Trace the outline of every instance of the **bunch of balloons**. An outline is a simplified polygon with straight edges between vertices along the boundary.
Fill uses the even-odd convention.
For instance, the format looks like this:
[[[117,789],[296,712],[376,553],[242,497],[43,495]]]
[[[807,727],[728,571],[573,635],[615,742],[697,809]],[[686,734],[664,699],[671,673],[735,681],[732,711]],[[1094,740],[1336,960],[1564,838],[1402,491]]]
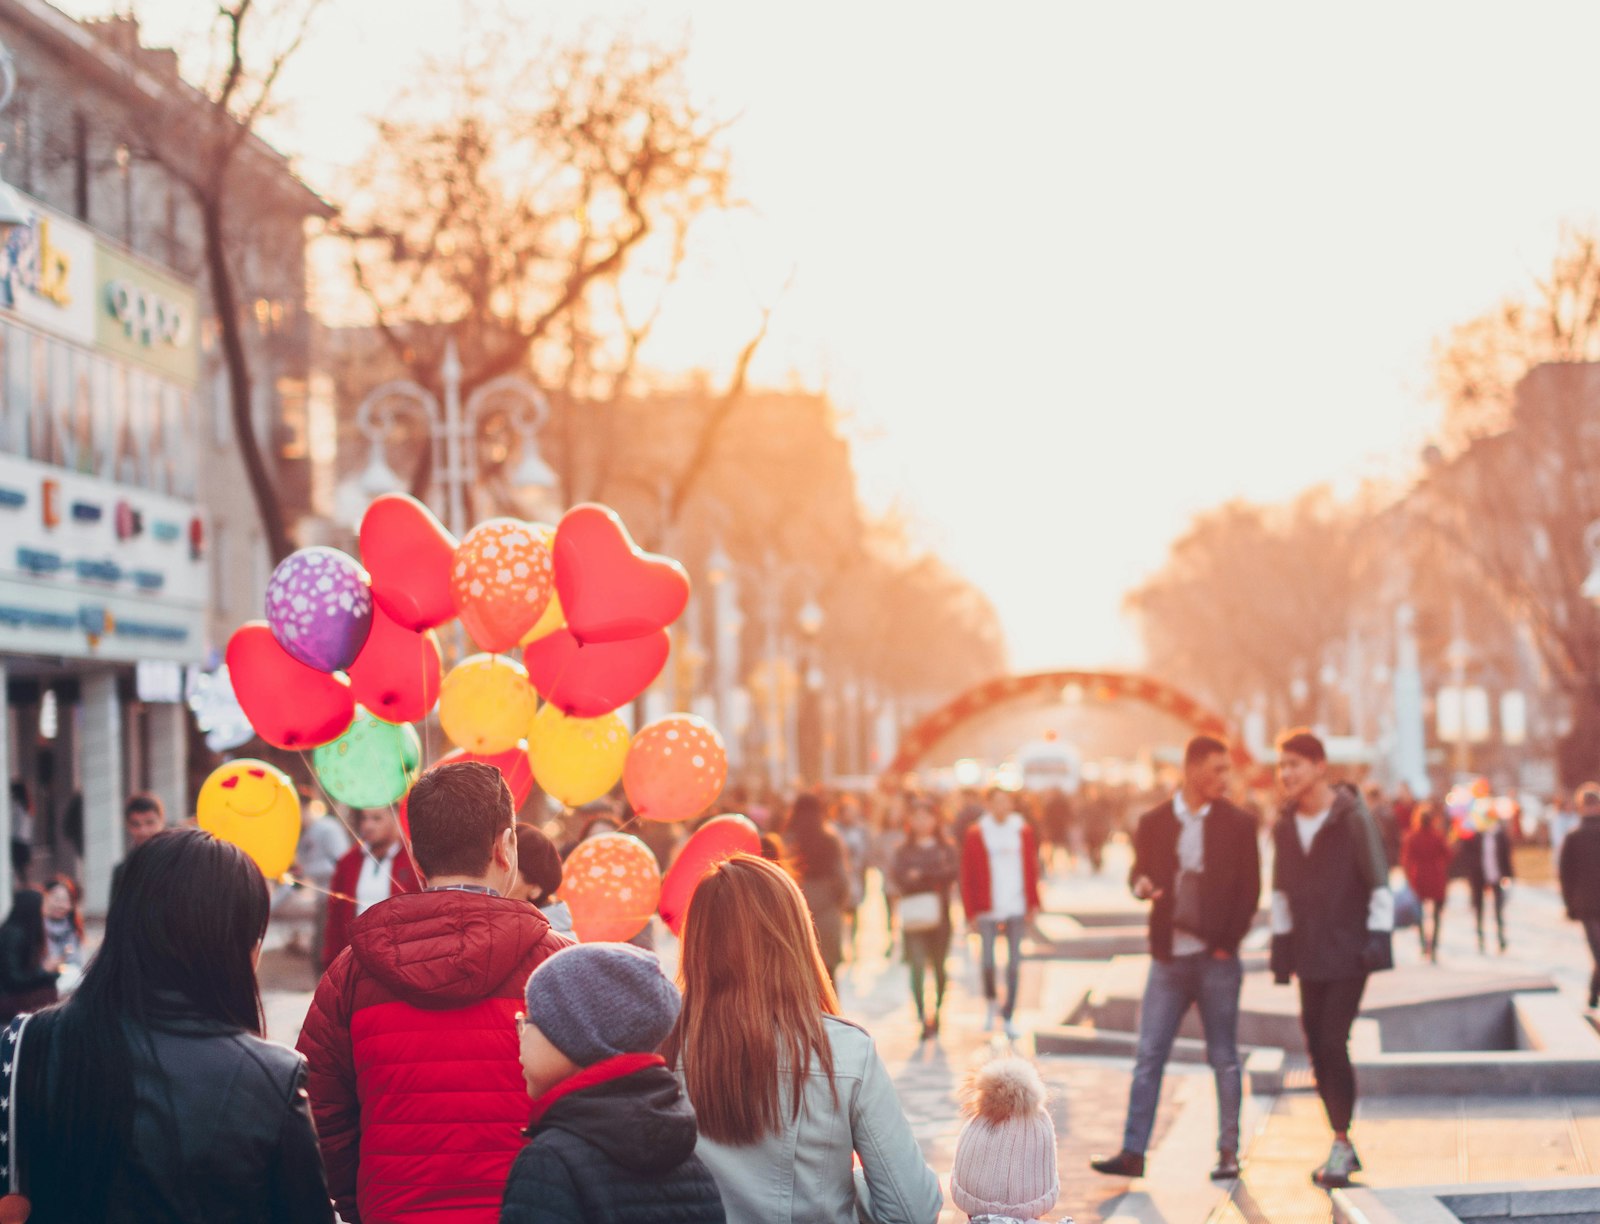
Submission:
[[[471,758],[500,767],[519,807],[535,783],[569,808],[600,798],[620,781],[640,818],[675,822],[698,815],[714,802],[726,778],[726,752],[717,731],[698,716],[674,713],[631,734],[617,711],[652,685],[668,661],[670,626],[688,605],[689,579],[677,561],[640,551],[613,510],[597,504],[576,505],[555,527],[503,517],[482,522],[457,541],[422,503],[406,494],[388,494],[370,503],[359,528],[360,560],[328,547],[301,548],[278,565],[267,587],[265,619],[244,624],[231,637],[225,656],[236,698],[258,736],[278,748],[309,752],[312,769],[330,797],[355,807],[400,806],[423,764],[420,740],[413,726],[434,712],[455,749],[434,763]],[[657,872],[653,887],[637,851],[608,843],[579,862],[571,904],[588,930],[613,932],[654,911],[663,885]],[[275,853],[255,857],[269,878],[286,871],[282,830],[267,836],[250,823],[288,810],[253,797],[258,777],[284,776],[261,762],[235,760],[214,773],[200,794],[200,823],[245,847],[270,843]],[[446,671],[436,630],[456,618],[479,650]]]

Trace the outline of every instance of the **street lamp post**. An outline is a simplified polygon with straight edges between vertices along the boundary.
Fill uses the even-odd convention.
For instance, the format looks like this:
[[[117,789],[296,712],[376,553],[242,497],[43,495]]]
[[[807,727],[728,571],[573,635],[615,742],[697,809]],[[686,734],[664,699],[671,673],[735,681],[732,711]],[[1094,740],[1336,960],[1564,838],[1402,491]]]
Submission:
[[[439,483],[443,487],[447,526],[458,538],[468,530],[468,493],[479,481],[477,430],[484,415],[498,405],[510,405],[508,416],[520,438],[521,459],[510,479],[517,489],[531,497],[546,495],[558,480],[540,454],[535,435],[549,417],[549,403],[536,385],[519,375],[505,375],[485,383],[463,401],[460,393],[463,370],[455,340],[448,339],[440,369],[444,393],[443,404],[426,388],[411,380],[395,380],[379,385],[362,400],[356,412],[357,425],[369,444],[368,462],[357,482],[362,508],[371,498],[404,488],[402,480],[387,463],[384,451],[387,439],[401,419],[408,416],[420,420],[427,430]]]

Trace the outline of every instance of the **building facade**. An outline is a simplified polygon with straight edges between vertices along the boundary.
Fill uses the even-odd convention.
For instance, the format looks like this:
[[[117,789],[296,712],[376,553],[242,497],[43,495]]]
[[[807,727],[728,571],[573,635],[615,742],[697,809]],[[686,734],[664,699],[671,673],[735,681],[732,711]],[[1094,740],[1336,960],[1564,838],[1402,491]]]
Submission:
[[[37,863],[79,876],[90,911],[104,911],[112,868],[123,852],[121,811],[128,793],[146,790],[161,796],[174,823],[190,815],[195,775],[210,767],[183,699],[196,672],[216,666],[230,630],[259,608],[270,566],[242,462],[209,307],[199,218],[186,190],[159,160],[140,155],[132,120],[139,108],[187,94],[170,53],[140,47],[136,22],[79,23],[38,0],[0,0],[0,37],[17,65],[17,95],[0,118],[0,174],[29,200],[29,220],[6,236],[0,255],[0,685],[0,773],[27,793]],[[327,212],[274,152],[253,142],[248,153],[254,175],[273,184],[237,253],[255,383],[252,423],[290,507],[302,508],[309,496],[295,420],[310,381],[304,274],[305,218]]]

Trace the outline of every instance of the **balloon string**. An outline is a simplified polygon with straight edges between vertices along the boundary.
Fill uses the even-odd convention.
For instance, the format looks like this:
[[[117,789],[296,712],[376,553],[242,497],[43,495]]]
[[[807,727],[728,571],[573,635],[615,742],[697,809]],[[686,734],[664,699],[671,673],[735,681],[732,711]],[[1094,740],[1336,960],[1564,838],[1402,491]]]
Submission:
[[[375,864],[380,862],[365,844],[356,830],[340,813],[338,804],[324,786],[306,751],[300,750],[299,755],[316,784],[324,799],[329,812],[335,816],[350,835],[356,846],[360,847],[367,858]]]
[[[286,882],[326,896],[330,898],[352,903],[358,903],[357,898],[319,886],[308,880],[295,876],[291,873],[286,872],[279,879],[280,884]]]

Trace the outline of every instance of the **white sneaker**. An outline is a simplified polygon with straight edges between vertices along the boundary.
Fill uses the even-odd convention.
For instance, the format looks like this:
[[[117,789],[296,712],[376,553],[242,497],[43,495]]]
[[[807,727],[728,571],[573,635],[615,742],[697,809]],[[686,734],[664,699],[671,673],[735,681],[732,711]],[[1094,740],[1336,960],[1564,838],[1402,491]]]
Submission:
[[[1005,1019],[1003,1026],[1004,1032],[1007,1038],[1013,1042],[1019,1039],[1020,1035],[1020,1030],[1012,1019]]]

